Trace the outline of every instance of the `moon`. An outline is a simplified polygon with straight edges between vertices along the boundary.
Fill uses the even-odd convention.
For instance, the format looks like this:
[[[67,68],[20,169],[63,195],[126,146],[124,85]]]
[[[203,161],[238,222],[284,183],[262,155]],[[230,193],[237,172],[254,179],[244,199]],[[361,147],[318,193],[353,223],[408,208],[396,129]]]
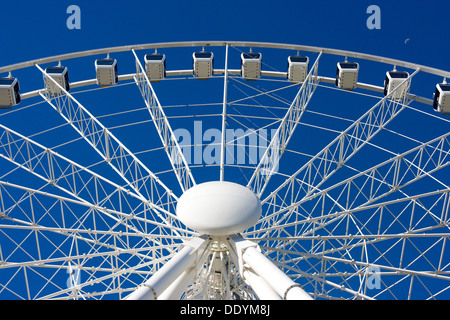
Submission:
[[[407,44],[410,40],[410,38],[407,38],[404,42],[404,44]]]

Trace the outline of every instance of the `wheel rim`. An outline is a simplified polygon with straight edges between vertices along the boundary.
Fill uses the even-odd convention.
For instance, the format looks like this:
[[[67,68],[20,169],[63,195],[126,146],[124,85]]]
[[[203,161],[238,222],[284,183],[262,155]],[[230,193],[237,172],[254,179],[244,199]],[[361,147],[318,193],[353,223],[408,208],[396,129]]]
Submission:
[[[124,298],[164,265],[196,232],[185,227],[176,217],[177,199],[194,184],[222,179],[247,186],[261,198],[264,213],[256,225],[243,232],[242,236],[258,243],[263,253],[314,298],[381,299],[448,299],[448,207],[449,119],[432,110],[429,92],[448,72],[400,61],[331,49],[279,44],[224,42],[191,42],[158,44],[104,49],[74,54],[0,68],[0,72],[12,71],[27,91],[21,104],[0,113],[2,169],[0,173],[2,216],[0,227],[0,296],[7,298],[42,299],[57,298]],[[118,57],[120,78],[116,87],[100,88],[86,77],[94,59],[104,57],[105,52]],[[56,98],[41,88],[44,68],[62,60],[74,76],[69,93]],[[411,74],[410,94],[399,102],[381,94],[385,73],[395,66]],[[335,63],[346,58],[360,62],[359,87],[352,93],[334,87]],[[303,85],[285,80],[286,56],[296,54],[297,49],[310,57],[310,75]],[[167,56],[167,78],[158,83],[148,82],[144,77],[143,55],[156,49]],[[203,49],[214,52],[215,74],[207,81],[193,80],[191,55]],[[240,75],[239,56],[250,49],[263,54],[262,77],[256,81],[245,81]],[[244,298],[255,298],[254,293],[236,270],[236,291]],[[186,291],[185,298],[197,295],[208,276],[205,266],[193,287]],[[217,240],[209,249],[212,255],[226,251]],[[37,120],[23,124],[24,117]]]

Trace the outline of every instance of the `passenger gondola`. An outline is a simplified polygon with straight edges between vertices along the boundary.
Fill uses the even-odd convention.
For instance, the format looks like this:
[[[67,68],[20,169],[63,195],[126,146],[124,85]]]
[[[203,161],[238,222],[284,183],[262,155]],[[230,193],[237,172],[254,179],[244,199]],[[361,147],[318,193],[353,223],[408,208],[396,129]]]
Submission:
[[[45,71],[47,75],[56,81],[65,91],[69,91],[70,87],[67,67],[57,66],[55,67],[47,67]],[[59,95],[63,93],[63,90],[59,87],[52,81],[48,79],[46,82],[48,92],[53,95]]]
[[[15,105],[19,104],[21,100],[19,83],[17,78],[9,77],[7,78],[0,78],[0,108],[10,108]]]
[[[262,54],[260,53],[248,52],[250,53],[242,53],[241,56],[241,75],[244,79],[249,80],[255,80],[259,78],[261,74],[261,70]]]
[[[115,85],[118,81],[117,63],[117,59],[111,59],[108,58],[104,59],[97,59],[95,62],[96,75],[97,79],[97,84],[102,87]]]
[[[193,72],[195,77],[199,79],[206,79],[210,78],[213,74],[213,66],[214,56],[212,52],[206,52],[202,51],[200,52],[194,52],[193,55]]]
[[[306,78],[308,72],[309,66],[309,59],[308,57],[300,56],[289,56],[288,59],[288,64],[287,77],[289,81],[294,82],[303,82]]]
[[[338,62],[336,72],[336,78],[335,82],[336,86],[342,89],[351,91],[356,88],[359,70],[359,63],[350,62],[344,61],[346,62]]]
[[[165,78],[166,76],[166,58],[164,54],[160,54],[156,53],[154,54],[146,54],[144,58],[147,77],[152,82],[157,82]]]
[[[400,100],[405,97],[408,89],[408,84],[405,80],[409,77],[409,73],[404,71],[398,71],[394,70],[386,72],[386,78],[384,84],[384,95],[387,96],[398,87],[401,85],[401,87],[396,90],[394,94],[390,95],[392,100]]]
[[[436,89],[434,94],[433,105],[434,110],[443,114],[450,114],[450,84],[445,83],[441,83],[436,85]]]

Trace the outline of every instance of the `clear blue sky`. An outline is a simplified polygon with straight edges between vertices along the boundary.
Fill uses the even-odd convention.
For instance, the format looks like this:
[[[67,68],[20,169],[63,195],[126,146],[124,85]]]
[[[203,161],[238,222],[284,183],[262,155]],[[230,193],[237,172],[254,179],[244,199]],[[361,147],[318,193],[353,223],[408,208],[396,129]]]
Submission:
[[[416,1],[388,1],[384,0],[338,1],[263,0],[259,1],[180,0],[150,1],[130,0],[126,1],[49,0],[43,1],[3,1],[2,6],[2,20],[0,34],[2,49],[0,53],[0,65],[62,53],[81,50],[129,44],[189,40],[245,40],[290,43],[339,48],[397,58],[450,70],[450,63],[445,49],[448,45],[448,14],[450,3],[444,0]],[[66,25],[66,8],[73,3],[81,8],[81,30],[67,30]],[[366,12],[367,7],[374,4],[381,8],[381,30],[369,30],[366,26],[366,21],[369,16]]]

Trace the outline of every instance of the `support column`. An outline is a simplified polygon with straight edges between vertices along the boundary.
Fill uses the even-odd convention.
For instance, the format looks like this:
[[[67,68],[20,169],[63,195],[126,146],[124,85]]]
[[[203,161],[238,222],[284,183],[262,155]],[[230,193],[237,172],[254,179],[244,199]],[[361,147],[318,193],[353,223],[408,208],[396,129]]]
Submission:
[[[251,287],[256,294],[260,300],[281,300],[281,298],[270,286],[266,281],[256,274],[249,270],[244,270],[243,276],[245,280]]]
[[[181,274],[162,294],[157,297],[158,300],[179,300],[189,284],[192,283],[195,278],[197,269],[198,268],[192,267]]]
[[[261,253],[254,247],[250,247],[245,250],[242,257],[245,263],[247,263],[254,272],[266,281],[275,292],[281,297],[286,300],[312,300],[311,296],[305,292],[302,288],[291,279],[276,266],[266,256]]]
[[[206,241],[205,238],[195,238],[187,243],[183,249],[181,250],[173,257],[149,279],[140,287],[128,296],[127,295],[126,300],[154,300],[159,298],[167,288],[180,277],[182,273],[196,265],[199,259],[202,255],[209,241]]]
[[[232,235],[230,243],[236,256],[233,258],[238,261],[239,271],[248,285],[250,285],[256,294],[261,299],[277,299],[292,300],[312,300],[312,297],[275,265],[271,260],[261,253],[259,247],[255,242],[245,239],[238,235]]]

